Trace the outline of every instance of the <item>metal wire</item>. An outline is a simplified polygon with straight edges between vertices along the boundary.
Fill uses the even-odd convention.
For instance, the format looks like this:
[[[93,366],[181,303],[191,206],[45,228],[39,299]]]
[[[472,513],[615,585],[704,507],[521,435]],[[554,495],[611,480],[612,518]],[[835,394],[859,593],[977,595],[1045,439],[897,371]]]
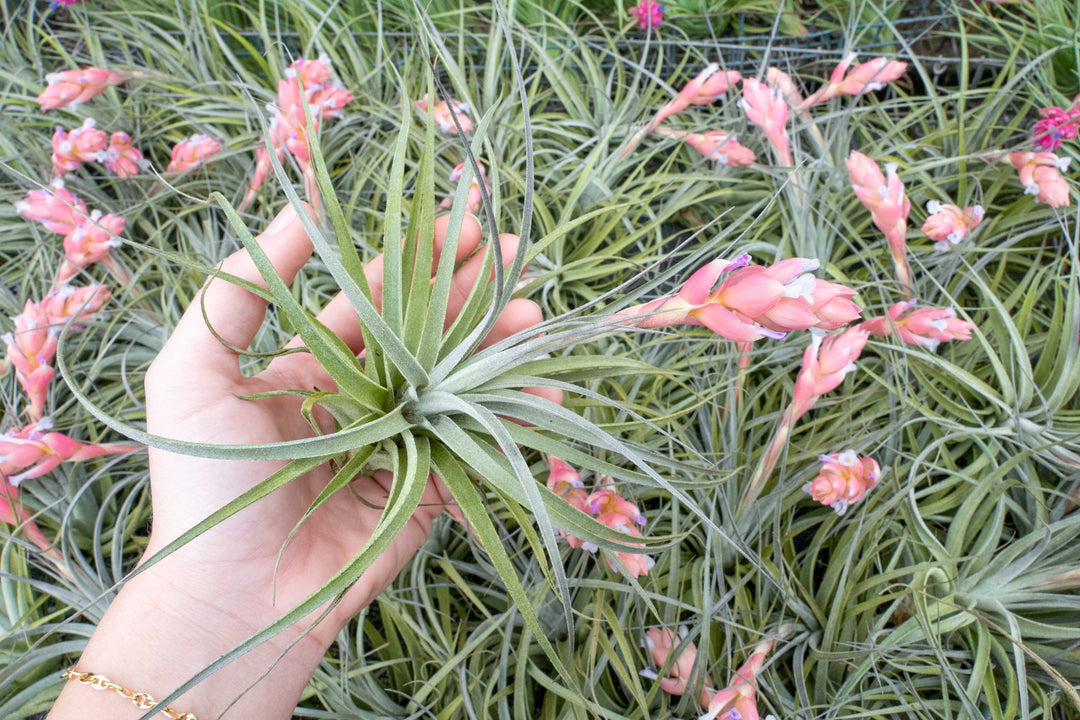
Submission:
[[[739,34],[711,39],[624,38],[614,43],[602,37],[579,36],[576,41],[594,50],[630,57],[639,56],[647,49],[662,56],[664,65],[674,67],[683,63],[690,52],[723,58],[725,67],[738,70],[757,69],[763,57],[795,66],[819,63],[833,64],[847,51],[864,55],[893,54],[934,66],[953,65],[961,62],[959,48],[946,31],[953,27],[954,16],[945,12],[854,26],[846,30],[818,30],[795,36],[746,33],[745,15],[740,14]],[[394,49],[404,49],[415,43],[415,35],[406,31],[353,31],[350,36],[380,42]],[[480,55],[486,50],[477,34],[442,30],[441,35],[446,42],[468,54]],[[274,38],[297,54],[302,50],[299,32],[282,31],[274,33]],[[262,37],[257,31],[234,31],[261,52]],[[1007,61],[1002,58],[968,58],[969,63],[990,66],[1003,66]],[[600,64],[608,70],[618,62],[614,56]],[[537,65],[525,57],[523,69],[536,69]],[[549,44],[547,50],[565,53],[565,47]],[[251,54],[237,48],[234,53],[239,57]],[[395,64],[404,65],[406,59],[394,59]],[[859,38],[859,42],[849,45],[849,38]],[[223,41],[229,42],[228,34],[223,34]]]

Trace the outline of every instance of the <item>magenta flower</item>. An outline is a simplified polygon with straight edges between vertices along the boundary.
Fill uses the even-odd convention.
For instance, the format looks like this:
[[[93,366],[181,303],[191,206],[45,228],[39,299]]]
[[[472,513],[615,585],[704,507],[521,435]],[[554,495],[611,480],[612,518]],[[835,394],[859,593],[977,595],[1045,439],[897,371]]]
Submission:
[[[1078,125],[1080,125],[1080,117],[1076,117],[1059,107],[1053,106],[1039,110],[1042,119],[1035,123],[1032,130],[1032,137],[1036,150],[1047,151],[1053,151],[1060,147],[1063,141],[1075,139],[1078,134]]]
[[[79,103],[85,102],[104,92],[108,87],[118,85],[130,77],[130,73],[117,73],[94,67],[52,73],[46,76],[47,87],[37,98],[42,110],[65,108],[73,111]]]
[[[87,217],[87,209],[84,203],[64,187],[63,179],[56,178],[51,184],[51,190],[35,190],[30,192],[27,197],[15,203],[16,210],[26,218],[42,223],[49,231],[65,235],[69,233]]]
[[[629,9],[629,14],[636,19],[638,30],[646,30],[659,28],[663,23],[664,7],[654,0],[641,0],[637,5]]]
[[[84,162],[96,160],[98,153],[104,150],[107,144],[108,138],[105,132],[95,129],[95,121],[88,117],[80,127],[76,128],[69,133],[57,126],[52,139],[53,154],[52,159],[55,175],[60,176],[75,170]]]
[[[868,491],[878,484],[881,474],[879,464],[871,457],[859,457],[853,450],[819,456],[819,460],[824,463],[817,477],[802,487],[815,501],[833,508],[838,515],[844,515],[850,506],[860,501]]]
[[[1070,119],[1075,123],[1080,124],[1080,94],[1077,94],[1073,99],[1072,104],[1066,112]]]

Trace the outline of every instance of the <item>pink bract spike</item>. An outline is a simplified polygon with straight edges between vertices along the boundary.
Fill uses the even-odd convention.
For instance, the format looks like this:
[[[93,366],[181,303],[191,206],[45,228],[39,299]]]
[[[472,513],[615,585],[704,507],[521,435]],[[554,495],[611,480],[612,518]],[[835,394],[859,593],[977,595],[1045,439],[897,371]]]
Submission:
[[[170,162],[166,169],[166,173],[178,173],[185,172],[198,166],[221,151],[221,144],[215,139],[203,134],[195,134],[184,139],[172,147]]]
[[[84,162],[96,160],[98,153],[105,150],[109,138],[106,133],[94,127],[95,123],[93,119],[87,118],[80,127],[76,128],[68,133],[58,126],[55,131],[52,140],[53,153],[52,160],[55,175],[60,176],[75,170]]]
[[[37,98],[42,110],[65,108],[73,111],[79,103],[85,102],[104,92],[108,87],[118,85],[130,77],[130,73],[117,73],[94,67],[52,73],[46,77],[48,86]]]
[[[869,336],[869,331],[861,328],[850,328],[841,334],[829,336],[821,340],[816,336],[804,353],[802,366],[796,380],[792,404],[791,423],[798,419],[811,408],[819,397],[839,386],[845,375],[855,370],[855,364]]]
[[[817,477],[802,487],[817,502],[831,507],[840,515],[844,515],[850,506],[860,501],[868,491],[877,485],[880,479],[880,467],[874,459],[869,457],[859,457],[852,449],[843,452],[820,456],[823,465]]]
[[[148,163],[144,160],[142,152],[134,146],[130,137],[124,132],[115,132],[110,137],[110,143],[108,147],[97,155],[96,159],[106,165],[106,169],[112,174],[125,178],[134,176],[147,167]]]
[[[15,202],[15,209],[26,218],[42,223],[49,231],[61,234],[67,234],[86,218],[88,212],[85,204],[65,188],[62,180],[56,179],[49,190],[32,190],[25,199]]]
[[[666,628],[651,628],[645,632],[645,644],[655,665],[659,668],[663,667],[673,652],[678,652],[668,672],[668,677],[660,680],[661,689],[672,695],[680,696],[685,693],[693,676],[693,668],[698,652],[694,643],[685,641],[678,635]],[[700,698],[701,704],[707,706],[713,694],[713,684],[710,678],[705,674],[703,689]],[[643,676],[658,679],[654,672],[650,671],[648,673],[642,672]],[[676,646],[680,646],[676,651]]]

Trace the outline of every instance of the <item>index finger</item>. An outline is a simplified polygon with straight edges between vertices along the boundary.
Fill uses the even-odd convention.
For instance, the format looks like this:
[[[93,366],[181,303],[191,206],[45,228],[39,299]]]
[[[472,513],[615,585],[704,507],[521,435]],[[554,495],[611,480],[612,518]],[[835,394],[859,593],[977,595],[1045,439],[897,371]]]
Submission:
[[[215,334],[233,346],[245,348],[251,343],[265,316],[266,300],[235,284],[211,277],[188,306],[155,363],[159,366],[182,368],[185,375],[193,371],[203,373],[208,380],[217,377],[230,381],[240,378],[238,355],[221,342]],[[287,285],[312,254],[312,244],[293,208],[287,205],[256,240]],[[227,257],[219,266],[223,271],[265,288],[266,284],[245,248]]]
[[[357,313],[346,296],[340,292],[317,314],[317,319],[346,343],[353,352],[358,354],[364,347],[361,327]],[[474,216],[467,214],[463,221],[455,254],[455,264],[469,257],[479,245],[482,235],[481,225]],[[364,267],[364,274],[369,286],[376,309],[381,310],[384,264],[384,257],[381,253]],[[438,265],[449,228],[450,215],[443,215],[435,219],[433,266],[432,274]],[[296,355],[286,355],[274,360],[270,366],[286,364],[302,356]],[[303,341],[296,335],[288,344],[289,348],[303,346]]]

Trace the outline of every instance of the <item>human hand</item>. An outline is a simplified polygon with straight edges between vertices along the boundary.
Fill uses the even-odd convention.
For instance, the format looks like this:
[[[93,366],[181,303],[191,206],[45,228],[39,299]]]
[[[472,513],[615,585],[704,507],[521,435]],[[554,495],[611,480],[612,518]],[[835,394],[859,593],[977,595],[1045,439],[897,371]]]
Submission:
[[[125,587],[80,661],[80,670],[106,673],[118,651],[130,665],[131,648],[122,649],[132,630],[109,616],[157,613],[159,625],[180,626],[190,659],[170,666],[165,693],[286,612],[325,583],[365,545],[378,521],[394,478],[386,470],[353,480],[349,488],[332,495],[300,528],[278,561],[278,554],[287,537],[333,474],[326,464],[286,485],[217,525],[157,563]],[[252,401],[240,397],[287,389],[335,389],[334,382],[309,352],[276,357],[262,372],[247,378],[241,374],[238,356],[219,341],[207,326],[235,347],[248,347],[263,321],[266,301],[224,280],[210,280],[192,302],[145,377],[148,432],[185,441],[219,444],[264,444],[313,436],[313,430],[300,413],[302,398],[287,395]],[[281,652],[294,640],[298,642],[276,674],[280,679],[271,692],[248,693],[236,717],[288,715],[319,659],[343,625],[387,586],[430,535],[433,522],[451,499],[439,479],[430,477],[418,510],[388,548],[318,625],[305,634],[314,615],[273,641],[263,653]],[[151,448],[150,459],[153,524],[147,558],[284,465],[283,461],[242,462],[190,457]],[[312,253],[312,245],[294,211],[288,206],[257,240],[283,279],[289,284]],[[181,698],[178,708],[219,712],[270,663],[244,657]],[[446,325],[457,317],[482,268],[481,227],[474,217],[466,216],[461,230]],[[318,319],[358,354],[364,346],[357,314],[341,293],[318,314]],[[541,322],[540,308],[530,300],[516,299],[509,303],[484,343],[484,347]],[[246,251],[237,252],[222,262],[223,271],[266,287]],[[377,306],[383,289],[381,255],[364,268]],[[436,218],[434,269],[437,265],[450,217]],[[504,263],[511,264],[519,241],[515,235],[500,236]],[[176,643],[169,629],[160,641]],[[288,346],[303,346],[297,337]]]
[[[247,379],[241,375],[237,356],[211,334],[206,323],[231,344],[246,348],[262,323],[266,302],[237,286],[217,279],[204,288],[206,320],[196,297],[150,370],[146,379],[148,431],[181,440],[212,443],[268,443],[312,436],[312,430],[300,412],[302,397],[284,396],[254,401],[239,398],[275,389],[334,389],[333,381],[310,353],[294,353],[274,359],[265,370]],[[367,541],[378,520],[393,479],[388,471],[352,481],[351,492],[338,492],[305,523],[285,551],[275,577],[276,558],[285,538],[333,475],[325,465],[292,482],[203,535],[181,553],[201,576],[214,567],[222,583],[250,592],[265,624],[309,595],[346,564]],[[282,466],[283,462],[238,462],[193,458],[151,449],[150,454],[154,519],[149,555]],[[430,534],[431,526],[449,498],[440,482],[431,480],[416,513],[400,535],[332,612],[324,629],[315,629],[316,634],[332,633],[387,586]],[[287,207],[259,240],[282,277],[289,283],[311,254],[312,246],[295,214]],[[457,251],[458,268],[451,288],[448,324],[456,316],[477,279],[483,257],[476,251],[482,232],[477,220],[466,215]],[[355,354],[364,349],[359,322],[348,300],[341,293],[318,315],[319,321],[345,341]],[[484,344],[490,344],[538,323],[542,317],[535,303],[520,299],[511,301]],[[225,259],[222,270],[255,283],[262,280],[245,250]],[[382,259],[380,255],[364,269],[375,300],[381,297]],[[519,241],[515,235],[501,236],[504,263],[511,263]],[[442,215],[435,223],[436,264],[450,217]],[[303,346],[295,337],[288,345]]]

